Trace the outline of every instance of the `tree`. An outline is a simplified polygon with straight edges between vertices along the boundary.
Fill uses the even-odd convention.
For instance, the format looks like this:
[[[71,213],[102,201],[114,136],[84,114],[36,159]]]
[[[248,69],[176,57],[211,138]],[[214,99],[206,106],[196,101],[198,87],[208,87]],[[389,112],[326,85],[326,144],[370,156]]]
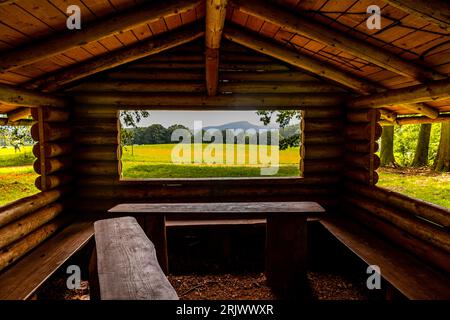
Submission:
[[[134,156],[134,131],[133,129],[121,128],[121,137],[120,141],[121,145],[122,148],[126,148],[126,146],[130,146],[131,144],[132,156]]]
[[[268,125],[271,121],[273,115],[276,114],[276,118],[275,120],[279,125],[283,132],[285,128],[289,126],[290,121],[295,118],[300,120],[301,116],[300,111],[296,110],[284,110],[280,111],[268,110],[261,110],[256,112],[260,117],[260,121],[262,121],[264,125]],[[300,138],[300,130],[298,129],[288,136],[282,134],[280,135],[279,146],[280,150],[284,150],[290,147],[295,147],[299,146]]]
[[[428,165],[428,158],[430,138],[431,132],[432,124],[421,124],[416,148],[415,155],[412,165],[414,167],[423,167]]]
[[[393,154],[394,140],[394,126],[384,126],[382,132],[381,140],[380,159],[380,165],[383,167],[391,166],[396,167],[397,165],[395,161],[394,152]]]
[[[437,155],[433,166],[435,171],[444,172],[450,172],[450,122],[445,122],[441,124],[441,132],[439,145]]]
[[[145,118],[149,117],[150,113],[148,111],[142,110],[136,110],[132,111],[121,111],[120,114],[120,119],[122,123],[122,125],[124,125],[128,127],[137,127],[137,124],[144,118]]]

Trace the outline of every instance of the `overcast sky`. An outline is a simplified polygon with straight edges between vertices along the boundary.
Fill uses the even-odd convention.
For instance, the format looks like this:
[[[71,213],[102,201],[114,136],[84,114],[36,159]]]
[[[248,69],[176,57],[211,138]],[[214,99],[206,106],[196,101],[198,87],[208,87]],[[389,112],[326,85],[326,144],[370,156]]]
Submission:
[[[150,116],[142,120],[138,125],[140,127],[146,127],[152,124],[160,124],[166,127],[175,124],[180,124],[192,129],[194,121],[202,121],[203,128],[204,127],[220,125],[232,122],[243,121],[247,121],[256,125],[263,125],[255,111],[150,111]],[[274,123],[273,119],[271,123]]]

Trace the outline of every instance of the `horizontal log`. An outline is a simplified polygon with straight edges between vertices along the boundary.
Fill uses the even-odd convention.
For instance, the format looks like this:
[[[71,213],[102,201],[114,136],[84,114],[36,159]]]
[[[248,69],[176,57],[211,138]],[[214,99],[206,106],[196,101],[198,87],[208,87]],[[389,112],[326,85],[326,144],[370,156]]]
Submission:
[[[119,176],[120,172],[119,171],[119,163],[116,161],[81,161],[76,163],[76,167],[77,177],[80,177],[82,175],[97,175],[104,176],[102,175],[111,176]]]
[[[16,220],[41,208],[61,198],[65,192],[65,189],[54,190],[45,192],[41,192],[31,196],[20,199],[16,201],[10,203],[4,206],[0,207],[0,228],[11,222]]]
[[[131,71],[125,70],[120,71],[115,71],[107,73],[107,78],[115,80],[127,80],[131,81],[144,80],[151,80],[162,81],[166,80],[181,81],[200,81],[204,79],[204,72],[200,70],[198,71],[167,70],[163,71],[157,71],[152,73],[135,70]],[[302,72],[291,71],[291,72],[280,71],[274,72],[251,72],[229,71],[219,73],[219,79],[223,81],[246,81],[269,82],[278,81],[295,82],[314,81],[319,82],[319,80],[309,75]]]
[[[59,156],[66,155],[71,153],[73,148],[73,144],[71,143],[44,143],[43,147],[44,155],[47,158],[57,157]],[[38,158],[41,157],[40,151],[41,153],[40,143],[38,143],[33,146],[33,155]]]
[[[47,175],[45,178],[45,184],[43,187],[42,182],[42,177],[38,176],[35,181],[35,185],[37,189],[42,190],[49,190],[54,189],[58,187],[66,185],[72,182],[74,178],[73,177],[72,175],[68,174],[58,174],[56,175]]]
[[[112,135],[119,131],[119,122],[117,118],[110,119],[99,119],[95,121],[88,122],[82,121],[74,123],[74,130],[78,133],[109,133]]]
[[[31,114],[31,108],[25,108],[27,107],[23,108],[19,108],[11,111],[7,113],[7,117],[9,121],[13,122],[17,122],[16,121],[28,118]]]
[[[372,152],[370,144],[368,140],[367,142],[350,142],[345,144],[345,149],[350,152],[357,153],[368,153]],[[374,148],[373,152],[377,152],[379,148],[379,146],[377,142],[374,143]]]
[[[34,123],[34,121],[30,119],[23,119],[12,122],[7,118],[0,118],[0,126],[32,126]]]
[[[102,133],[88,134],[84,134],[80,133],[75,136],[75,141],[77,145],[113,145],[117,146],[119,143],[119,133],[117,132],[116,134],[112,133]]]
[[[56,219],[46,224],[20,240],[7,247],[0,252],[0,271],[12,264],[27,253],[36,247],[41,243],[48,238],[53,234],[66,223],[65,219],[59,218],[61,219]]]
[[[426,117],[417,116],[409,117],[398,117],[393,121],[379,121],[379,124],[383,126],[394,125],[420,124],[429,123],[439,123],[450,122],[450,114],[442,114],[437,117],[438,118],[433,119]]]
[[[343,122],[338,120],[339,119],[313,119],[315,120],[306,121],[302,122],[303,130],[303,131],[307,137],[308,133],[325,132],[334,132],[335,134],[339,134],[341,133],[344,126]]]
[[[20,88],[4,84],[0,84],[0,103],[10,105],[14,105],[22,107],[30,107],[34,108],[43,106],[62,107],[68,107],[68,101],[64,99],[54,96],[46,94],[43,94],[39,92]]]
[[[340,120],[341,116],[343,115],[344,111],[341,107],[337,106],[338,107],[320,108],[308,109],[303,111],[302,116],[305,119],[314,119],[321,118],[328,119],[333,118],[333,120]]]
[[[177,53],[172,51],[163,54],[159,54],[151,57],[142,59],[142,62],[146,61],[151,62],[200,62],[205,63],[205,57],[194,52],[183,52]],[[268,63],[277,61],[264,56],[255,56],[247,53],[231,52],[224,51],[223,47],[220,53],[220,61],[233,62],[266,62]],[[136,65],[134,64],[130,64],[130,67]],[[203,48],[201,49],[198,50],[203,50]]]
[[[397,192],[378,187],[374,187],[348,182],[344,185],[352,194],[359,194],[402,210],[408,212],[413,215],[417,215],[423,218],[434,222],[448,228],[450,227],[450,214],[449,209],[418,199],[407,196]]]
[[[211,189],[211,187],[182,188],[178,187],[162,187],[150,188],[145,186],[139,187],[133,187],[129,186],[125,187],[106,187],[98,188],[87,187],[83,188],[78,191],[80,197],[84,199],[127,199],[127,201],[142,200],[158,198],[170,198],[174,199],[181,198],[189,198],[204,197],[209,195],[234,197],[239,196],[261,196],[262,194],[276,196],[274,195],[292,194],[294,191],[291,187],[280,186],[276,188],[269,187],[251,188],[231,188]],[[295,190],[296,196],[328,196],[336,193],[335,187],[322,187],[320,188],[299,188]]]
[[[326,160],[304,160],[303,163],[303,173],[305,176],[305,178],[310,178],[308,174],[316,173],[339,172],[341,171],[343,167],[343,163],[342,159],[330,159]]]
[[[379,168],[380,164],[380,158],[375,154],[365,154],[353,153],[347,152],[345,155],[345,161],[348,167],[357,167],[362,168],[368,170],[376,170]]]
[[[380,108],[378,109],[381,114],[381,118],[391,122],[396,120],[398,114],[392,111],[381,108]]]
[[[98,94],[86,93],[84,94],[79,94],[74,97],[75,102],[83,104],[113,105],[127,108],[139,106],[140,107],[169,107],[173,106],[186,107],[220,107],[228,109],[232,107],[272,108],[277,107],[293,107],[300,108],[305,106],[318,107],[323,106],[338,105],[344,102],[344,95],[335,93],[336,94],[299,94],[295,95],[283,94],[268,94],[264,95],[254,94],[236,95],[232,94],[209,97],[203,95],[191,94],[165,95],[159,94],[138,94],[100,93]]]
[[[88,160],[109,161],[119,160],[119,154],[120,148],[116,145],[112,145],[110,146],[100,146],[90,147],[78,148],[75,156],[77,160]]]
[[[407,250],[413,254],[446,272],[450,272],[450,255],[443,251],[431,245],[412,236],[403,230],[376,217],[369,212],[347,204],[343,208],[343,212],[349,215],[354,219],[386,238],[393,243]]]
[[[70,111],[66,109],[58,109],[46,107],[45,107],[43,108],[42,109],[42,115],[43,121],[50,122],[66,122],[70,117]],[[32,109],[31,114],[34,120],[37,121],[39,120],[38,111],[37,109]]]
[[[192,179],[180,178],[158,179],[120,179],[116,176],[98,175],[80,175],[76,182],[81,186],[118,186],[125,187],[158,188],[164,187],[183,188],[189,188],[204,187],[212,189],[217,188],[238,188],[243,187],[248,188],[252,186],[258,188],[261,186],[265,188],[269,187],[288,186],[292,188],[313,188],[317,185],[330,184],[335,184],[341,179],[332,175],[325,175],[305,178],[297,177],[263,178],[241,178],[237,179],[233,178],[200,178]]]
[[[35,123],[31,128],[31,135],[33,140],[41,142],[49,142],[66,139],[70,138],[72,135],[72,128],[66,124],[54,123],[43,123],[43,129],[44,141],[40,141],[39,128],[39,124]]]
[[[372,184],[376,184],[378,182],[379,178],[379,177],[376,171],[370,172],[366,170],[353,168],[351,169],[345,169],[344,174],[346,177],[352,180],[357,182],[361,182],[367,184],[369,184],[372,179]]]
[[[334,132],[332,131],[330,132],[311,132],[305,133],[303,139],[303,143],[306,145],[336,144],[341,144],[344,142],[344,138],[342,135],[338,135]]]
[[[47,91],[53,91],[57,90],[71,82],[81,79],[99,72],[114,68],[150,55],[159,53],[177,46],[189,42],[202,36],[204,32],[199,24],[195,23],[190,26],[184,26],[179,29],[153,37],[148,38],[131,45],[102,55],[74,65],[48,76],[35,80],[28,84],[29,87],[36,88]]]
[[[171,0],[164,3],[152,3],[146,6],[142,6],[138,9],[134,8],[118,15],[95,19],[97,22],[86,25],[80,30],[73,32],[70,30],[54,35],[46,40],[42,40],[16,50],[9,51],[0,56],[0,72],[4,72],[24,65],[28,65],[90,42],[97,41],[107,37],[125,32],[134,28],[142,24],[155,22],[166,16],[175,15],[185,12],[194,8],[198,5],[200,1],[191,1]]]
[[[41,161],[38,159],[34,162],[33,167],[35,172],[39,174],[50,174],[59,171],[66,170],[71,167],[73,162],[72,157],[58,157],[54,158],[50,158],[45,160],[45,172],[42,172],[41,167]]]
[[[274,62],[267,62],[263,63],[253,62],[243,62],[238,61],[234,62],[220,62],[219,66],[219,70],[224,71],[288,71],[291,69],[289,67],[283,64]],[[127,70],[135,70],[133,69],[143,70],[148,72],[152,72],[156,69],[182,69],[199,69],[203,70],[205,67],[205,63],[199,62],[159,62],[149,61],[147,62],[140,62],[128,67]]]
[[[412,103],[417,103],[431,101],[436,101],[445,100],[450,98],[450,79],[445,79],[443,80],[437,80],[424,84],[416,85],[404,88],[387,90],[387,91],[353,99],[348,102],[348,106],[351,108],[373,108],[390,107]]]
[[[377,123],[374,127],[373,129],[370,124],[366,124],[362,123],[361,124],[357,124],[347,125],[345,128],[344,132],[347,139],[352,140],[366,140],[370,141],[371,140],[371,136],[374,135],[373,140],[376,140],[381,137],[382,130],[381,126]],[[373,130],[374,132],[371,131]]]
[[[347,199],[350,203],[368,211],[377,216],[395,225],[411,234],[440,248],[450,254],[450,235],[442,228],[430,223],[424,222],[424,220],[413,217],[397,209],[393,209],[380,203],[363,197],[353,196],[348,196]]]
[[[304,159],[308,160],[333,159],[343,156],[344,152],[342,146],[337,145],[310,145],[304,147],[305,152]]]
[[[373,110],[352,111],[351,111],[346,114],[346,118],[348,122],[354,122],[358,123],[371,122],[373,118],[375,121],[379,121],[381,117],[381,113],[379,110],[375,110],[371,109]]]
[[[68,92],[118,92],[141,93],[163,93],[167,92],[182,93],[205,93],[205,84],[202,82],[180,82],[128,81],[106,81],[84,83],[68,90]],[[275,81],[269,82],[254,81],[250,82],[239,83],[231,82],[221,82],[218,86],[218,91],[222,93],[318,93],[322,92],[327,93],[341,93],[346,91],[336,86],[324,83],[310,82],[286,82]]]
[[[33,213],[11,223],[5,226],[0,229],[0,248],[4,248],[4,247],[25,236],[38,228],[53,219],[63,211],[63,205],[58,203],[54,203],[40,209]]]

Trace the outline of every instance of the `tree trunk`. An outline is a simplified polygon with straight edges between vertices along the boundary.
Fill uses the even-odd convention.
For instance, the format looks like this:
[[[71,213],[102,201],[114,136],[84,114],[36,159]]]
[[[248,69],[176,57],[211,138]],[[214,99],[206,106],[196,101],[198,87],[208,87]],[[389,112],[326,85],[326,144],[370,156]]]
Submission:
[[[384,126],[382,130],[381,142],[380,159],[381,160],[380,165],[383,167],[393,166],[395,168],[396,164],[393,151],[394,133],[394,126]]]
[[[439,146],[437,155],[436,159],[434,163],[434,170],[442,172],[450,172],[450,123],[446,122],[447,123],[441,123],[441,134]]]
[[[427,123],[429,124],[421,124],[419,134],[418,141],[416,147],[415,156],[413,161],[412,164],[413,167],[423,167],[428,165],[428,159],[429,145],[431,130],[431,123]]]

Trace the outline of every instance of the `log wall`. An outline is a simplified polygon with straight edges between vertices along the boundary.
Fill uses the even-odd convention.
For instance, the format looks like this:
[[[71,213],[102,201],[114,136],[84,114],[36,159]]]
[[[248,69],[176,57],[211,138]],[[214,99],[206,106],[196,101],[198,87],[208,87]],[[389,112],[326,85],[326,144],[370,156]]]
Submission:
[[[0,208],[0,272],[45,240],[70,220],[70,212],[72,208],[70,204],[73,178],[72,166],[73,146],[70,113],[68,108],[37,107],[32,109],[32,117],[35,122],[31,128],[31,134],[36,143],[33,148],[33,153],[37,159],[34,164],[34,169],[39,175],[35,182],[36,186],[41,192],[35,195],[21,199]]]
[[[378,150],[377,140],[381,135],[381,129],[378,123],[379,115],[375,110],[366,110],[356,112],[352,110],[346,114],[347,122],[345,133],[345,174],[341,208],[342,214],[346,215],[366,226],[374,231],[394,245],[400,247],[437,268],[450,274],[450,210],[382,188],[375,186],[378,180],[376,170],[380,164],[378,156],[373,154]]]

